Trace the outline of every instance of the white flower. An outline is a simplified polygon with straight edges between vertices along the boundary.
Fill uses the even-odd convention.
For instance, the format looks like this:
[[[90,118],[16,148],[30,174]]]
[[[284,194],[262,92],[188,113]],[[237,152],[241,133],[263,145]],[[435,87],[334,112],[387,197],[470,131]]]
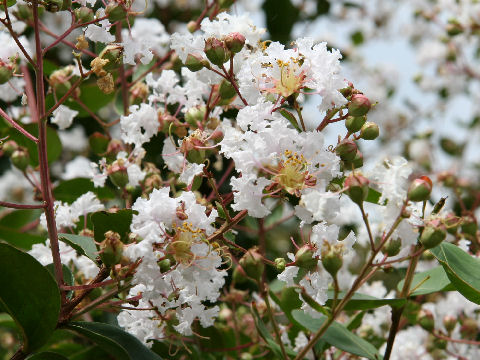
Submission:
[[[74,118],[78,115],[78,111],[72,110],[66,106],[61,104],[58,108],[53,111],[53,118],[51,119],[52,123],[54,123],[58,125],[61,130],[65,129],[71,126],[72,123]]]
[[[310,295],[315,301],[321,305],[324,305],[328,299],[327,293],[330,276],[321,274],[318,272],[309,272],[299,283],[300,286],[303,286],[308,295]],[[305,302],[301,296],[298,297],[302,300],[303,304],[301,308],[307,313],[313,317],[318,319],[319,315],[318,312],[312,308]]]
[[[294,280],[298,273],[299,269],[299,267],[295,266],[287,266],[283,272],[278,275],[277,276],[278,280],[285,282],[287,287],[294,286]]]
[[[159,124],[156,110],[152,107],[144,103],[139,106],[135,105],[130,106],[129,110],[130,114],[127,116],[122,116],[120,120],[120,124],[122,132],[122,140],[129,144],[133,144],[137,147],[141,147],[144,143],[149,141],[158,131]]]

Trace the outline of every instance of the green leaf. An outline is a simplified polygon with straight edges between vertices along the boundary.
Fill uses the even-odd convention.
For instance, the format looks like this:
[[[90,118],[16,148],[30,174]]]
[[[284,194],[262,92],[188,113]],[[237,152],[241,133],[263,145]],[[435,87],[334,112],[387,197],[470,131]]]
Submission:
[[[17,230],[8,228],[4,226],[0,226],[0,239],[1,239],[16,247],[26,250],[30,250],[33,244],[42,243],[46,240],[44,236],[37,235],[21,232]]]
[[[24,341],[23,350],[27,353],[38,349],[45,343],[56,328],[61,302],[59,289],[54,279],[46,268],[30,255],[6,244],[0,244],[0,304],[14,319],[21,331]]]
[[[297,131],[301,132],[301,130],[295,117],[291,112],[283,108],[278,110],[281,115],[288,120]]]
[[[283,359],[282,351],[279,344],[273,339],[265,324],[261,318],[255,305],[253,302],[252,306],[252,310],[254,315],[254,319],[255,325],[260,335],[265,341],[269,347],[278,359]],[[286,353],[291,356],[295,356],[297,354],[285,346]]]
[[[69,356],[69,360],[89,360],[93,359],[98,360],[109,360],[111,359],[106,352],[99,347],[100,346],[95,345],[84,349],[74,354]]]
[[[64,357],[64,356],[57,353],[51,352],[42,352],[27,357],[26,360],[68,360],[68,358]]]
[[[160,360],[162,358],[154,353],[133,336],[120,328],[112,325],[102,323],[90,322],[71,322],[66,327],[66,328],[83,335],[93,341],[110,354],[117,360]]]
[[[344,309],[347,310],[367,310],[376,308],[387,305],[394,307],[398,307],[403,305],[406,300],[404,299],[383,299],[377,298],[372,296],[359,293],[355,293],[352,297],[347,303]],[[329,306],[332,304],[334,293],[333,291],[328,291],[328,299],[326,304]],[[346,293],[341,291],[338,296],[338,300],[341,301]]]
[[[373,204],[385,205],[379,203],[379,200],[382,194],[376,190],[370,187],[369,186],[369,191],[366,199],[365,200],[366,202],[375,203]]]
[[[290,40],[290,33],[299,16],[299,10],[294,6],[292,4],[290,0],[265,0],[262,6],[265,13],[267,28],[272,40],[281,42],[285,44]]]
[[[36,167],[39,165],[38,158],[38,152],[36,143],[28,139],[23,135],[16,130],[12,128],[9,133],[9,140],[15,140],[19,146],[23,146],[27,148],[30,156],[30,164],[32,167]],[[58,159],[62,152],[62,144],[56,130],[52,128],[47,126],[47,154],[48,162],[50,163]],[[38,126],[35,124],[28,124],[22,127],[34,136],[38,138]]]
[[[70,204],[74,202],[77,198],[86,193],[90,191],[94,192],[100,200],[107,199],[111,199],[115,197],[115,193],[110,189],[105,187],[101,188],[95,188],[93,183],[90,179],[84,178],[77,178],[69,180],[62,181],[57,185],[53,191],[56,200],[62,201]]]
[[[429,250],[437,259],[441,264],[452,284],[465,298],[477,304],[480,304],[480,261],[467,253],[454,244],[444,242],[436,247]]]
[[[86,256],[95,262],[98,255],[98,251],[93,238],[84,236],[70,234],[60,233],[58,235],[60,240],[66,243],[76,250],[80,254]]]
[[[128,235],[130,231],[130,225],[132,221],[133,215],[133,210],[129,209],[118,210],[116,213],[110,213],[105,211],[97,212],[91,215],[91,219],[94,225],[94,235],[95,241],[100,242],[104,241],[104,233],[110,230],[119,233],[122,238],[122,242],[128,242]]]
[[[418,273],[414,275],[410,288],[415,290],[409,294],[412,296],[423,295],[441,291],[452,290],[451,282],[450,281],[442,266],[438,266],[429,270]],[[397,286],[397,288],[399,291],[403,288],[404,280],[401,280]]]
[[[16,0],[7,0],[7,7],[10,7],[16,4]]]
[[[40,209],[22,209],[20,210],[15,210],[4,216],[0,220],[0,226],[4,226],[8,228],[14,229],[18,229],[38,219],[40,215],[43,211]]]
[[[74,285],[74,276],[71,270],[64,264],[62,264],[62,270],[64,283],[67,285],[72,286]],[[49,271],[53,278],[54,276],[55,278],[55,273],[54,264],[52,263],[45,266],[45,268]],[[73,294],[73,291],[69,291],[67,294],[67,298],[71,298]]]
[[[271,290],[269,293],[272,299],[280,308],[291,322],[293,323],[294,319],[292,318],[291,313],[294,309],[299,309],[303,302],[299,299],[299,295],[295,288],[291,287],[284,287],[279,297]],[[283,284],[285,282],[279,282]]]
[[[358,336],[349,331],[346,327],[336,322],[333,322],[326,331],[321,339],[343,351],[362,357],[374,360],[382,359],[382,357],[374,346]],[[327,321],[327,317],[319,314],[321,318],[315,319],[306,314],[301,310],[294,310],[292,313],[293,319],[306,329],[314,333],[318,331],[324,322]]]

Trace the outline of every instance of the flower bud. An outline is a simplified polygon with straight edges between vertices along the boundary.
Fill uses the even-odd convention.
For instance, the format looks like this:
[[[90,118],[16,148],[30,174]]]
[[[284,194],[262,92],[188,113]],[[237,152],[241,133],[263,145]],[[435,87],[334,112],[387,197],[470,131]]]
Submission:
[[[469,216],[466,216],[462,218],[461,232],[464,234],[469,235],[473,237],[476,237],[477,229],[478,231],[478,226],[474,218],[473,218]]]
[[[63,4],[63,0],[46,0],[47,1],[44,1],[46,11],[54,13],[57,12],[62,8]]]
[[[265,265],[264,265],[262,256],[261,255],[256,248],[251,248],[253,249],[248,250],[239,261],[239,265],[243,268],[247,276],[256,280],[259,280],[263,274]]]
[[[234,54],[240,52],[244,46],[245,44],[245,37],[241,34],[237,32],[235,32],[227,35],[224,39],[225,44],[228,49]]]
[[[478,330],[478,325],[475,319],[470,318],[466,318],[461,322],[462,324],[460,330],[461,337],[465,339],[473,340],[477,338]]]
[[[220,67],[227,61],[229,60],[231,54],[229,50],[228,50],[223,42],[215,38],[211,37],[205,41],[205,46],[204,51],[207,57],[211,63]]]
[[[361,94],[354,94],[351,99],[349,104],[348,105],[348,112],[350,116],[358,117],[367,114],[371,107],[371,104],[369,100],[365,95]]]
[[[7,83],[13,76],[13,66],[9,65],[5,63],[0,60],[0,85],[3,84]]]
[[[223,79],[220,84],[219,89],[219,94],[222,99],[229,99],[233,98],[236,94],[236,91],[234,87],[230,82],[230,81]]]
[[[348,139],[344,139],[339,143],[335,149],[336,154],[343,160],[346,161],[353,161],[356,155],[358,147],[354,141]]]
[[[170,259],[164,259],[160,261],[158,261],[158,265],[161,273],[164,273],[170,270],[171,268],[171,263]]]
[[[434,317],[431,311],[430,311],[426,309],[422,309],[418,312],[417,317],[417,321],[420,326],[425,330],[428,332],[430,332],[434,329],[435,325]]]
[[[244,270],[241,266],[237,266],[233,271],[232,279],[234,283],[239,284],[243,284],[247,282],[248,278]]]
[[[420,242],[426,249],[430,249],[440,244],[446,237],[446,230],[444,225],[440,224],[435,224],[435,222],[432,222],[424,228],[422,233],[420,237]]]
[[[192,20],[193,21],[189,21],[186,26],[188,31],[191,33],[193,33],[197,30],[198,26],[197,22]]]
[[[401,245],[402,243],[401,238],[390,238],[386,243],[383,248],[383,252],[389,257],[398,255],[401,249]]]
[[[18,149],[18,145],[16,142],[12,140],[9,140],[4,143],[3,144],[1,148],[3,152],[3,154],[7,156],[11,156],[12,155],[14,151]]]
[[[276,258],[274,262],[275,262],[276,270],[280,272],[283,272],[285,270],[286,264],[286,260],[283,258]]]
[[[295,255],[295,265],[308,271],[314,270],[316,268],[318,261],[318,259],[314,256],[314,252],[312,248],[308,245],[304,245],[299,249]]]
[[[447,315],[443,318],[443,324],[447,332],[447,333],[451,333],[454,329],[457,323],[457,319],[455,316]]]
[[[124,160],[122,159],[118,159],[108,166],[108,171],[109,177],[113,184],[122,189],[128,184],[129,178],[128,180],[128,175],[126,167],[124,165]]]
[[[143,102],[145,102],[149,94],[148,85],[143,82],[136,82],[129,90],[130,95],[129,98],[129,103],[131,104],[138,105],[142,103]]]
[[[200,70],[204,68],[210,68],[210,65],[207,60],[200,56],[195,54],[188,54],[186,59],[185,61],[185,65],[190,71],[195,72]]]
[[[109,139],[106,135],[99,133],[101,132],[96,132],[89,136],[89,142],[91,150],[97,155],[100,155],[106,152],[109,143]]]
[[[122,257],[123,253],[123,248],[124,246],[118,233],[112,231],[108,231],[104,234],[105,238],[100,245],[100,257],[102,261],[107,267],[111,267],[119,263]]]
[[[112,139],[108,144],[106,152],[109,157],[116,157],[116,156],[120,151],[124,151],[125,149],[123,144],[120,140],[116,139]]]
[[[360,133],[360,138],[364,139],[365,140],[372,140],[376,139],[379,135],[379,129],[378,125],[372,122],[366,122],[362,127]]]
[[[354,133],[360,130],[365,123],[366,121],[366,116],[362,116],[356,117],[352,116],[348,116],[346,120],[345,121],[345,125],[347,129],[350,133]]]
[[[421,201],[425,201],[429,199],[432,189],[433,185],[431,179],[426,176],[422,176],[414,180],[411,184],[408,190],[407,195],[409,200],[416,202]]]
[[[206,107],[204,106],[199,106],[195,107],[189,108],[185,115],[185,119],[187,123],[193,126],[197,127],[197,124],[202,122],[205,116],[206,111]]]
[[[29,153],[27,149],[23,147],[18,147],[12,154],[10,158],[13,165],[17,168],[22,171],[25,171],[28,166],[30,162],[30,158]]]
[[[116,22],[117,21],[125,19],[126,15],[126,12],[122,6],[118,4],[114,1],[110,1],[112,2],[109,2],[105,9],[105,13],[108,17],[108,20],[112,23]]]
[[[343,263],[343,259],[342,254],[337,251],[333,250],[335,249],[330,249],[330,250],[326,252],[322,252],[322,256],[321,258],[322,264],[325,269],[328,273],[334,277],[335,277],[339,269],[342,267]]]
[[[361,151],[357,149],[357,151],[355,157],[351,163],[352,164],[354,169],[355,169],[359,168],[363,166],[363,155]]]
[[[446,27],[447,34],[452,37],[460,34],[463,33],[464,30],[462,25],[455,19],[450,19]]]
[[[82,7],[75,9],[74,12],[77,22],[82,23],[86,23],[94,20],[94,15],[93,10],[85,6],[82,6]]]
[[[351,173],[346,179],[344,185],[347,194],[351,199],[351,200],[359,205],[361,205],[368,195],[369,189],[369,180],[361,174],[357,174]]]

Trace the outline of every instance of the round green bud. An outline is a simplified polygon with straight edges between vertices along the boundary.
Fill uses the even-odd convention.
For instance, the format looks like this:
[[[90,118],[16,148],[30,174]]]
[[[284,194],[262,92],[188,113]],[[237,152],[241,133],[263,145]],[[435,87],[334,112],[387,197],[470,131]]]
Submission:
[[[224,39],[225,44],[228,49],[234,54],[240,52],[244,46],[245,44],[245,37],[241,34],[237,32],[235,32],[227,35]]]
[[[230,59],[231,53],[226,47],[225,43],[213,37],[206,39],[205,44],[204,51],[207,57],[211,63],[220,67],[227,61]]]
[[[4,63],[1,60],[0,62],[0,84],[4,84],[8,82],[13,76],[13,67]]]
[[[9,140],[5,142],[4,142],[1,147],[2,150],[4,155],[9,156],[11,156],[12,155],[14,151],[18,149],[18,144],[13,140]]]
[[[348,112],[350,116],[358,117],[367,114],[371,107],[371,104],[369,100],[365,95],[361,94],[354,94],[351,99],[348,105]]]
[[[158,263],[160,270],[161,273],[164,273],[170,270],[171,268],[171,263],[170,259],[164,259],[158,262]]]
[[[13,165],[17,168],[22,171],[25,171],[28,166],[30,162],[30,158],[29,153],[27,149],[23,147],[18,147],[12,154],[10,158]]]
[[[319,260],[315,257],[313,249],[308,245],[304,245],[299,249],[295,255],[295,265],[308,271],[311,271],[316,269],[318,261]]]
[[[124,246],[118,233],[111,231],[106,231],[104,239],[100,245],[100,257],[102,261],[107,267],[111,267],[119,263],[122,258]]]
[[[390,257],[398,255],[401,249],[401,245],[402,243],[401,238],[390,238],[386,243],[383,248],[383,252],[388,256]]]
[[[245,253],[243,257],[239,260],[239,264],[250,278],[257,280],[259,280],[263,274],[265,266],[263,262],[263,258],[256,248],[252,248]]]
[[[372,140],[376,139],[379,135],[379,129],[378,125],[372,122],[367,122],[361,127],[360,134],[360,138],[364,139],[365,140]]]
[[[77,22],[82,23],[86,23],[94,20],[94,15],[93,10],[85,6],[82,6],[82,7],[75,9],[74,12]]]
[[[233,85],[228,80],[224,79],[223,79],[220,84],[219,89],[219,93],[221,98],[225,100],[233,98],[237,93]]]
[[[450,333],[453,331],[457,323],[457,318],[454,316],[450,315],[446,315],[443,319],[443,324],[447,332]]]
[[[335,151],[338,156],[344,161],[352,161],[354,160],[357,153],[358,148],[355,142],[349,139],[344,139],[336,146]]]
[[[354,133],[360,130],[365,123],[366,121],[366,116],[355,117],[353,116],[348,116],[346,120],[345,121],[345,125],[347,129],[350,133]]]
[[[435,325],[434,317],[431,311],[424,309],[422,309],[418,312],[417,317],[417,321],[420,326],[425,330],[428,332],[430,332],[434,329]]]
[[[440,225],[436,226],[432,224],[428,224],[424,229],[420,237],[420,242],[426,249],[430,249],[440,244],[446,237],[446,230],[444,226],[440,224]]]
[[[322,253],[322,259],[321,257],[322,264],[325,269],[328,273],[334,277],[335,277],[338,271],[339,271],[343,264],[343,259],[341,254],[333,250],[331,250],[325,253]]]
[[[273,261],[275,262],[276,270],[280,272],[283,272],[285,270],[286,264],[286,260],[283,258],[277,258]]]
[[[415,202],[424,201],[429,200],[433,185],[431,179],[426,176],[422,176],[414,180],[411,184],[409,188],[407,193],[408,199]]]
[[[368,195],[369,189],[369,181],[367,178],[360,174],[351,173],[346,179],[344,185],[347,194],[351,199],[354,202],[361,205]]]
[[[195,127],[197,127],[199,122],[201,124],[204,119],[206,111],[206,107],[204,106],[199,106],[195,107],[189,108],[185,115],[185,119],[187,123]]]

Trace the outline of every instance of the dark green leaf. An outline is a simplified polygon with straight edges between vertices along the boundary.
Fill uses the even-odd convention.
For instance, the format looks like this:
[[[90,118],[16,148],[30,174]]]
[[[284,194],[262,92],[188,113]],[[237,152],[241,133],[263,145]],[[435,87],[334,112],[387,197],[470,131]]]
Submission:
[[[31,256],[7,244],[0,244],[0,302],[5,310],[14,318],[22,333],[24,340],[23,351],[28,352],[36,350],[46,342],[55,329],[60,311],[60,294],[57,284],[47,269]]]
[[[0,239],[1,239],[16,247],[21,248],[25,250],[30,250],[33,244],[42,243],[46,240],[44,236],[35,235],[8,228],[0,225]]]
[[[405,299],[382,299],[376,298],[372,296],[358,293],[355,293],[351,299],[347,303],[344,309],[347,310],[367,310],[376,308],[387,305],[394,307],[402,306],[405,302]],[[331,305],[334,293],[333,291],[328,291],[328,298],[327,305]],[[340,292],[338,296],[338,300],[342,300],[345,294],[344,292]]]
[[[17,229],[22,227],[38,219],[43,210],[37,209],[31,209],[26,210],[22,209],[23,210],[15,210],[4,216],[0,220],[0,226],[4,226],[13,229]]]
[[[370,187],[369,190],[367,197],[364,201],[368,202],[381,205],[383,205],[379,203],[379,200],[382,194],[376,190]]]
[[[290,39],[290,33],[295,23],[298,21],[299,11],[295,6],[293,6],[290,0],[265,0],[262,6],[265,12],[267,28],[273,41],[278,41],[286,44]]]
[[[351,318],[346,327],[350,331],[352,331],[360,327],[362,323],[363,318],[366,312],[362,311],[360,311],[352,318]]]
[[[30,356],[25,359],[28,360],[69,360],[65,357],[57,353],[51,352],[42,352]]]
[[[28,139],[23,135],[16,130],[12,128],[9,135],[10,135],[9,140],[15,140],[18,144],[27,148],[30,156],[30,163],[33,167],[37,167],[39,163],[38,160],[38,152],[36,143]],[[56,130],[50,127],[47,127],[47,147],[48,163],[52,162],[58,159],[62,152],[62,145],[59,137]],[[28,124],[23,127],[35,137],[38,137],[38,126],[35,124]]]
[[[65,327],[85,336],[97,344],[103,349],[109,353],[117,360],[161,360],[160,356],[156,355],[136,338],[118,327],[109,324],[90,322],[72,322]]]
[[[16,4],[16,0],[7,0],[7,7],[10,7]]]
[[[465,298],[477,304],[480,304],[480,261],[467,253],[454,244],[444,242],[434,248],[429,250],[437,259],[441,264],[452,284]]]
[[[72,286],[74,285],[74,276],[71,270],[64,264],[62,264],[62,270],[64,283],[67,285]],[[55,277],[54,263],[52,263],[45,266],[45,268],[49,271],[53,278],[54,277]],[[67,298],[71,298],[73,294],[73,291],[69,291],[67,294]]]
[[[447,276],[442,266],[438,266],[429,270],[415,274],[411,284],[410,289],[416,289],[409,294],[412,296],[423,295],[441,291],[451,290],[450,281]],[[397,289],[400,290],[403,288],[404,280],[401,280],[397,286]]]
[[[84,178],[77,178],[73,179],[60,182],[53,191],[56,200],[66,202],[70,204],[74,202],[77,198],[86,193],[90,191],[94,192],[100,200],[105,199],[111,199],[115,197],[114,193],[111,189],[103,187],[104,188],[95,188],[93,183],[90,179]]]
[[[102,242],[104,239],[104,233],[110,230],[119,233],[122,238],[123,243],[128,241],[128,235],[130,231],[130,225],[132,221],[133,215],[133,210],[129,209],[118,210],[116,213],[110,213],[105,211],[97,212],[91,215],[91,219],[94,225],[94,236],[96,242]]]
[[[382,357],[374,346],[358,336],[349,331],[346,327],[334,321],[328,328],[321,339],[334,346],[339,349],[361,357],[365,357],[369,359],[376,360],[381,359]],[[323,323],[327,321],[327,317],[319,314],[320,318],[315,319],[306,314],[301,310],[294,310],[292,313],[293,318],[302,326],[306,329],[314,333],[319,330]]]
[[[69,360],[93,360],[91,359],[100,360],[109,360],[111,359],[105,351],[100,348],[100,347],[95,345],[84,349],[81,351],[69,356]]]
[[[281,109],[279,109],[279,113],[290,122],[295,129],[300,132],[301,130],[295,117],[291,112],[283,108]]]
[[[86,256],[95,262],[98,255],[98,251],[93,238],[84,236],[69,234],[60,233],[58,235],[60,240],[66,243],[76,250],[80,254]]]

